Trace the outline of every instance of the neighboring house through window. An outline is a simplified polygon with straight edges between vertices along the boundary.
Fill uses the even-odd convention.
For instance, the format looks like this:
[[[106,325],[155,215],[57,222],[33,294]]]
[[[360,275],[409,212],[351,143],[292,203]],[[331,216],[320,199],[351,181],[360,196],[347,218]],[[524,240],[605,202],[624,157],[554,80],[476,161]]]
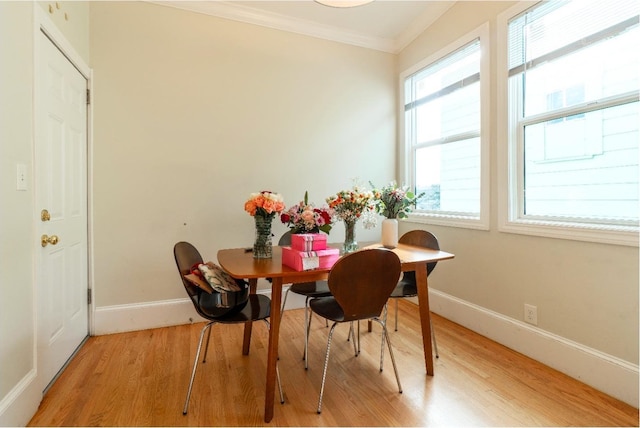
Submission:
[[[503,138],[503,154],[507,159],[508,174],[503,184],[507,197],[501,207],[501,230],[523,233],[633,245],[637,245],[639,205],[639,62],[640,31],[637,2],[633,0],[604,0],[599,2],[559,1],[542,2],[519,13],[507,11],[500,19],[507,48],[499,53],[505,55],[508,75],[498,75],[506,90],[507,133]]]
[[[417,193],[424,193],[410,219],[416,221],[484,229],[488,229],[488,161],[486,136],[489,128],[485,124],[487,117],[488,70],[487,25],[477,30],[401,74],[401,81],[403,94],[405,157],[405,177]]]

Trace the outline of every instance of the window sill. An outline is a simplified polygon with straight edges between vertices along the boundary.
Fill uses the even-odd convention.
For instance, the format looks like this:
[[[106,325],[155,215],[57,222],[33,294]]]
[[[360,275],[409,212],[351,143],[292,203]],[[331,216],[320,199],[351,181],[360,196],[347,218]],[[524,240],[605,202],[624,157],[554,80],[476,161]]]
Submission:
[[[436,225],[479,230],[489,230],[489,226],[488,221],[483,221],[480,217],[456,215],[441,215],[431,214],[411,213],[405,221],[416,223]]]
[[[638,247],[639,243],[639,231],[638,227],[623,226],[610,226],[573,223],[551,222],[532,220],[514,220],[500,223],[498,230],[502,232],[563,239],[583,241],[616,245],[631,246]]]

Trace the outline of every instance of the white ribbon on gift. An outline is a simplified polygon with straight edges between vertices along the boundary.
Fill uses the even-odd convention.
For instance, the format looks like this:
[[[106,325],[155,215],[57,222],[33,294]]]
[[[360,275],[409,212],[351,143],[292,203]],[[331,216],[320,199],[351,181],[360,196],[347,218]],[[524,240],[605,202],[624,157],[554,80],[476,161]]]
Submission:
[[[309,252],[313,250],[313,245],[315,236],[311,235],[306,235],[302,237],[304,241],[304,251],[305,251]]]
[[[317,253],[318,252],[312,251],[306,251],[304,252],[300,252],[302,263],[303,270],[308,270],[315,269],[319,268],[320,264],[320,258]]]

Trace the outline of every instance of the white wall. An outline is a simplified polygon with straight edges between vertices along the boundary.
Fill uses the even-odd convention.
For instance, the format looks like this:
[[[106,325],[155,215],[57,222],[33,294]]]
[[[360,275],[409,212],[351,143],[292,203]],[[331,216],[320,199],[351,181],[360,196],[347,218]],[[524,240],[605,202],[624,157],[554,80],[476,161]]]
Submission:
[[[16,163],[26,164],[30,173],[32,166],[32,84],[33,68],[30,49],[33,40],[31,23],[32,17],[32,6],[15,2],[0,2],[0,94],[0,165],[2,202],[0,211],[0,344],[0,399],[8,394],[12,388],[34,368],[32,356],[34,337],[33,291],[32,268],[32,186],[26,191],[16,191]]]
[[[249,193],[267,189],[282,193],[288,206],[299,202],[307,189],[311,201],[322,205],[326,197],[351,185],[354,177],[381,183],[393,179],[395,164],[395,56],[385,53],[147,3],[95,2],[91,4],[91,64],[94,71],[94,282],[99,332],[104,311],[123,305],[163,301],[186,297],[173,261],[172,246],[180,240],[191,241],[207,259],[214,259],[219,248],[252,246],[254,235],[253,218],[242,210]],[[331,232],[330,240],[341,241],[344,234],[342,223]],[[358,238],[376,239],[380,231],[366,232],[360,224]],[[276,219],[273,230],[277,237],[287,229]]]

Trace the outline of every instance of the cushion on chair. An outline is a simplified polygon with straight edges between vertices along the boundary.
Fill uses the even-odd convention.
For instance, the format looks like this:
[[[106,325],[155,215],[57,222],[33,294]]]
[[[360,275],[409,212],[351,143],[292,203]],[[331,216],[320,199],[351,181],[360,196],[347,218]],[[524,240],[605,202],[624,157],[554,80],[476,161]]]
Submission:
[[[199,276],[193,273],[191,273],[182,276],[190,283],[196,286],[204,291],[209,294],[212,294],[215,290],[208,284],[206,280],[205,280]]]
[[[246,306],[249,296],[249,290],[246,283],[241,280],[236,280],[232,277],[219,266],[212,262],[198,263],[191,268],[191,272],[183,277],[205,292],[195,296],[197,303],[202,311],[207,315],[211,317],[219,317],[233,314],[239,312]]]
[[[240,291],[243,287],[242,281],[237,281],[216,264],[212,262],[208,262],[205,264],[197,263],[192,268],[189,274],[183,275],[186,280],[211,295],[214,291],[222,293],[232,291]]]
[[[240,291],[241,288],[232,277],[219,266],[212,262],[208,262],[205,264],[200,264],[198,267],[202,275],[209,285],[216,291],[221,293],[228,292],[233,292]]]

